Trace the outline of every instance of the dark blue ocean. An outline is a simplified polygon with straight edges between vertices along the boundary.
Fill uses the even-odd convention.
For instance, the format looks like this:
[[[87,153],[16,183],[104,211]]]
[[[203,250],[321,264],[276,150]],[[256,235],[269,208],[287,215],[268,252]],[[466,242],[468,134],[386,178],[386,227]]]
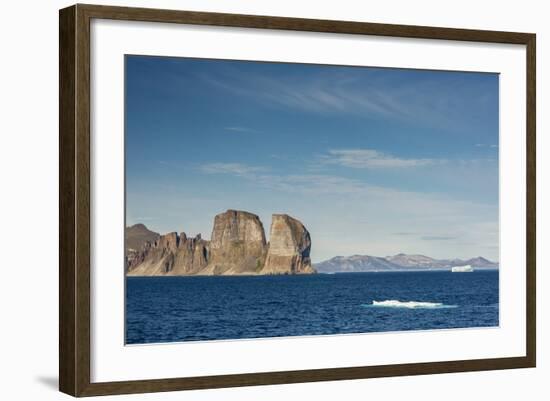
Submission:
[[[126,343],[131,344],[188,341],[333,334],[499,326],[499,311],[498,270],[487,270],[470,273],[432,272],[392,272],[306,275],[298,276],[128,277],[126,284]]]

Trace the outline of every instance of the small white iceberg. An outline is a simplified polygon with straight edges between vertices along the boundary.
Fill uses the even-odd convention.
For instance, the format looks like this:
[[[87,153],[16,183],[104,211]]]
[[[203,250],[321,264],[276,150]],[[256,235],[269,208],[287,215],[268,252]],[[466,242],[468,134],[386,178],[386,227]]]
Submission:
[[[474,268],[470,265],[465,265],[463,266],[456,266],[452,267],[451,271],[454,272],[473,272],[474,270]]]
[[[431,302],[409,301],[389,300],[379,301],[373,300],[372,304],[364,305],[362,306],[369,307],[374,307],[381,308],[379,307],[392,308],[420,309],[434,309],[455,308],[458,306],[454,305],[448,305],[441,303]]]

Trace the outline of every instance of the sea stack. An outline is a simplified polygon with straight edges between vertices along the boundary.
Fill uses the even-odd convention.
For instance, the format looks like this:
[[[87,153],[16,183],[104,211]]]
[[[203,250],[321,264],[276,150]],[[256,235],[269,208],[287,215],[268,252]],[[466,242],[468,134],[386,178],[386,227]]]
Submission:
[[[285,214],[273,214],[270,232],[270,240],[265,265],[263,271],[264,274],[305,274],[316,273],[311,264],[310,254],[311,246],[311,238],[309,233],[302,223],[295,219]]]
[[[210,256],[207,267],[203,273],[216,275],[225,274],[258,274],[264,265],[266,250],[266,240],[263,226],[258,216],[244,211],[229,210],[215,216],[213,229],[210,244]]]

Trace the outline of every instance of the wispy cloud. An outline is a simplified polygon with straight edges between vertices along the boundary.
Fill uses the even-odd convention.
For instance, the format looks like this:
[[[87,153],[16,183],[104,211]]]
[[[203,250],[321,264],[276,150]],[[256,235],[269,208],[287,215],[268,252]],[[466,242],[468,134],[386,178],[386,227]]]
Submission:
[[[427,125],[440,127],[446,129],[461,130],[465,125],[464,110],[470,108],[474,101],[476,110],[484,111],[491,103],[491,97],[483,96],[472,97],[471,92],[480,90],[460,77],[444,81],[426,76],[422,78],[389,81],[386,75],[377,70],[357,69],[317,72],[308,76],[300,75],[275,76],[267,74],[243,74],[237,69],[226,68],[224,74],[199,76],[205,83],[240,97],[245,97],[259,104],[269,107],[282,108],[311,113],[356,115],[368,118],[390,118],[405,121],[415,121]],[[461,100],[465,95],[473,98],[466,106]]]
[[[199,167],[200,171],[207,174],[223,174],[237,177],[253,182],[259,187],[271,190],[310,196],[335,196],[340,198],[344,195],[361,197],[372,202],[376,201],[384,203],[389,201],[403,206],[404,201],[411,207],[430,210],[433,215],[437,215],[437,211],[429,206],[433,202],[440,203],[450,202],[447,198],[434,194],[409,191],[374,185],[359,179],[329,174],[272,174],[264,167],[233,163],[211,163]],[[470,202],[451,201],[453,205],[462,207]]]
[[[402,158],[398,157],[371,149],[344,149],[340,150],[329,150],[328,155],[321,156],[322,162],[329,164],[334,164],[347,167],[356,168],[405,168],[426,166],[444,162],[440,160],[425,158],[420,159],[410,158]]]
[[[289,192],[297,192],[311,194],[344,194],[357,193],[374,188],[359,180],[334,175],[324,174],[289,174],[285,175],[277,174],[270,174],[268,168],[261,166],[257,166],[239,163],[209,163],[198,166],[199,171],[206,174],[221,174],[234,176],[250,180],[263,187],[275,190]]]
[[[255,193],[244,195],[228,193],[226,198],[192,202],[192,206],[199,216],[206,206],[214,214],[230,205],[235,208],[250,208],[250,204],[265,205],[277,199],[277,207],[286,212],[299,216],[315,238],[315,260],[328,258],[338,254],[387,254],[400,252],[432,254],[437,257],[464,256],[481,253],[480,247],[498,244],[498,209],[493,205],[458,199],[435,193],[427,193],[373,185],[366,180],[335,175],[310,173],[296,174],[279,173],[267,167],[250,164],[217,162],[194,166],[195,171],[235,178],[235,185],[245,182],[253,185]],[[210,221],[203,219],[192,228],[198,232],[208,231]],[[262,215],[263,221],[269,221],[271,210],[266,211],[250,209]],[[483,255],[494,258],[499,248]],[[182,207],[181,200],[177,200],[178,207]],[[159,208],[156,202],[152,210]],[[411,226],[415,230],[407,231]],[[187,208],[184,214],[189,215]]]
[[[266,170],[264,167],[254,166],[238,163],[207,163],[199,166],[199,170],[204,173],[209,174],[228,174],[240,176],[249,176]]]
[[[425,241],[442,241],[453,240],[457,238],[453,236],[424,236],[420,238]]]
[[[244,133],[257,133],[260,131],[251,128],[240,126],[228,126],[223,128],[228,131],[230,131]]]
[[[155,219],[153,217],[145,216],[136,216],[138,217],[133,217],[133,220],[138,221],[151,221]]]
[[[349,76],[316,76],[312,78],[288,79],[275,79],[270,77],[257,75],[247,75],[245,80],[240,74],[233,74],[229,71],[230,79],[219,77],[205,76],[201,77],[210,84],[228,91],[240,96],[246,96],[265,104],[311,112],[325,113],[330,112],[353,114],[363,113],[388,115],[399,114],[409,114],[404,104],[399,104],[391,94],[374,87],[360,89],[356,87],[357,80]]]
[[[340,194],[356,194],[366,190],[370,187],[361,181],[333,175],[311,174],[303,174],[301,175],[258,175],[255,178],[260,185],[276,190],[281,191],[298,193],[315,195]]]

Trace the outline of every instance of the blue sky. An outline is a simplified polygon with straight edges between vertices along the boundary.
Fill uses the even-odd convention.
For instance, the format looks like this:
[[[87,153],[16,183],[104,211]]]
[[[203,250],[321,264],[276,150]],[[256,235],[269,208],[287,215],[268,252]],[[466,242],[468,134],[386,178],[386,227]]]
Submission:
[[[229,209],[246,210],[260,215],[268,236],[272,213],[287,213],[302,221],[313,237],[312,256],[314,263],[338,255],[366,254],[384,256],[401,252],[448,258],[482,256],[498,261],[498,75],[492,74],[255,62],[136,56],[126,56],[126,155],[127,225],[141,222],[157,232],[182,231],[210,238],[214,215]]]

